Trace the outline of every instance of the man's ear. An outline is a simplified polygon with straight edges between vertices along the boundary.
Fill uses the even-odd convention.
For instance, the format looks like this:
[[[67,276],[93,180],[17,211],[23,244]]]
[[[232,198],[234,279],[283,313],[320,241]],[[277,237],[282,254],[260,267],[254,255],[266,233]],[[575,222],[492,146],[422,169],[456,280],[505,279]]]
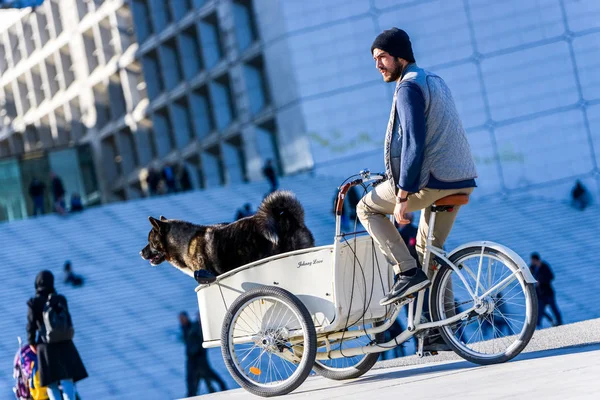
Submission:
[[[153,227],[157,232],[162,233],[166,232],[168,225],[166,222],[160,221],[150,216],[148,218]]]

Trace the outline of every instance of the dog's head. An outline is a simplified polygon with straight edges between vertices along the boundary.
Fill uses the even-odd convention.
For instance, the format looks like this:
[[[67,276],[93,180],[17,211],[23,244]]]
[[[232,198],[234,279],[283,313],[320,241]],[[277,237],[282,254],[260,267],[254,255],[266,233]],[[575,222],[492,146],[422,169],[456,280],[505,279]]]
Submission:
[[[168,254],[166,248],[166,236],[170,225],[164,222],[168,220],[165,217],[161,216],[159,220],[149,216],[149,220],[152,225],[152,228],[148,235],[148,244],[139,252],[142,258],[149,261],[151,265],[156,266],[164,262]]]

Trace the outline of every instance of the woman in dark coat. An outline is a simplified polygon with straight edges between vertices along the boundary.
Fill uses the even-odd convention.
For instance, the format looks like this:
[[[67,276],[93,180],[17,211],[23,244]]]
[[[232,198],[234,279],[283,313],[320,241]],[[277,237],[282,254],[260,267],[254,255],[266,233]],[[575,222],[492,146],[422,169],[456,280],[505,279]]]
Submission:
[[[65,400],[75,400],[75,394],[74,383],[87,377],[87,372],[72,340],[56,343],[45,343],[41,335],[37,335],[43,325],[43,312],[44,306],[50,294],[63,299],[66,305],[66,299],[60,295],[55,294],[53,274],[49,271],[42,271],[37,275],[35,283],[36,295],[28,301],[28,321],[27,326],[28,342],[31,348],[37,355],[41,386],[47,386],[50,400],[62,400],[58,385],[61,384]]]

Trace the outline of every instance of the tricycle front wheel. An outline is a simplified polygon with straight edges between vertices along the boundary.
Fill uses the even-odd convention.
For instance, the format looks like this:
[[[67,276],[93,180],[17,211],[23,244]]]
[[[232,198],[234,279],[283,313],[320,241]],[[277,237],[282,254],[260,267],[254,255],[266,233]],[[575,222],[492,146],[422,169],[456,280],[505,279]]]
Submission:
[[[291,392],[301,385],[310,373],[315,361],[316,353],[316,331],[310,314],[302,302],[291,293],[278,287],[263,286],[251,290],[239,296],[228,309],[223,324],[221,338],[223,359],[227,368],[234,379],[245,389],[253,394],[264,397],[283,395]]]

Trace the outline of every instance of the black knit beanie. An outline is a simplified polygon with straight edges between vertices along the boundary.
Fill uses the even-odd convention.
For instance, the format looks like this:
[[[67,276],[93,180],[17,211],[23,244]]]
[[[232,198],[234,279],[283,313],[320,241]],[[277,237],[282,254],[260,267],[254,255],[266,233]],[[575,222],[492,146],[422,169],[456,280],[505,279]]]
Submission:
[[[402,58],[409,62],[415,62],[411,43],[408,34],[403,30],[394,27],[384,31],[376,37],[371,47],[371,54],[376,48],[385,51],[394,57]]]

